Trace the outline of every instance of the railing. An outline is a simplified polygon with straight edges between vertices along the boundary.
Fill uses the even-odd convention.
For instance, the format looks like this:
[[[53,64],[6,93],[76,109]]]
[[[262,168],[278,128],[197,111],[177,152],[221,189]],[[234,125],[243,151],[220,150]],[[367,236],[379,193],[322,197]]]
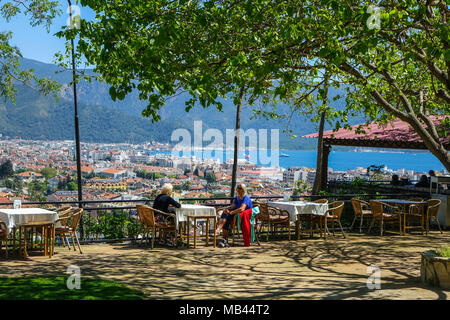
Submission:
[[[81,205],[85,212],[79,227],[80,239],[80,243],[113,242],[135,240],[139,223],[137,217],[136,204],[152,203],[155,199],[141,199],[139,200],[89,200],[77,201],[23,202],[22,205],[26,206],[33,205],[41,207],[61,207],[67,205]],[[418,193],[387,193],[385,194],[337,194],[315,195],[299,195],[291,196],[292,200],[306,199],[315,200],[321,198],[326,198],[330,201],[340,200],[350,204],[352,198],[356,197],[361,199],[402,198],[416,197]],[[108,235],[103,234],[103,238],[92,236],[92,224],[100,225],[102,219],[107,224],[108,211],[113,211],[113,215],[109,215],[110,228],[123,228],[130,225],[134,228],[132,232],[124,232],[120,231],[114,232]],[[230,202],[234,198],[228,197],[219,197],[217,198],[181,198],[180,202],[184,203],[189,202],[199,202],[209,206],[220,207],[226,204],[212,202],[219,200],[226,200]],[[253,201],[264,200],[268,201],[272,200],[283,199],[285,196],[275,195],[251,197]],[[122,203],[134,205],[116,206],[89,206],[95,204],[112,204],[114,203],[120,204]],[[0,207],[5,206],[12,206],[12,203],[0,203]],[[122,211],[128,211],[124,216]],[[114,237],[113,234],[122,235]],[[347,206],[348,210],[352,206]],[[115,216],[117,211],[119,215]],[[104,225],[106,229],[109,227]]]

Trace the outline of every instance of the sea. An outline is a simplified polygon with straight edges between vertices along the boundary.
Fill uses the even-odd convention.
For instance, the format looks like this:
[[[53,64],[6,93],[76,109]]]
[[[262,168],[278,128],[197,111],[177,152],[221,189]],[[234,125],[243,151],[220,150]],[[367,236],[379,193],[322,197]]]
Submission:
[[[328,167],[336,171],[342,171],[351,170],[360,167],[366,168],[372,165],[380,166],[384,166],[395,171],[403,169],[421,173],[428,173],[429,169],[442,172],[445,169],[441,162],[431,153],[422,151],[416,152],[363,151],[362,151],[331,151],[329,155],[329,160]],[[275,152],[273,159],[269,151],[243,150],[239,152],[238,159],[244,159],[257,165],[272,166],[277,165],[286,169],[293,166],[302,167],[315,168],[317,159],[317,151],[313,150],[278,150],[278,161],[276,161]],[[229,159],[233,159],[233,150],[204,150],[202,151],[194,151],[190,154],[198,159],[214,159],[223,162]],[[172,152],[154,152],[154,154],[159,153],[169,154]],[[178,153],[179,157],[187,154]]]

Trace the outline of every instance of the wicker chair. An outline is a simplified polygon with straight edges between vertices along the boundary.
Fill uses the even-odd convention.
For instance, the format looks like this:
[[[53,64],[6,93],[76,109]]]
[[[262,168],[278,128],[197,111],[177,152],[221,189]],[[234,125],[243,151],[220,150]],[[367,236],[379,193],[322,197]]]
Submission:
[[[56,211],[59,217],[62,214],[64,214],[72,210],[73,208],[70,206],[65,206],[67,207],[63,207],[56,210]]]
[[[45,239],[44,234],[45,230],[44,226],[38,226],[33,230],[33,234],[35,234],[36,238],[35,242],[37,243],[37,236],[40,235],[41,237],[41,250],[43,246],[43,242]],[[53,208],[57,213],[58,215],[58,219],[66,216],[70,214],[72,210],[72,207],[68,206],[60,208],[59,209]],[[65,246],[65,242],[63,240],[63,246]]]
[[[70,245],[67,237],[71,237],[73,248],[76,252],[75,239],[81,255],[82,251],[81,249],[76,231],[80,220],[82,216],[83,210],[82,208],[74,208],[70,212],[66,213],[56,221],[56,223],[60,222],[61,226],[55,227],[55,237],[58,236],[62,239],[64,238],[67,241],[69,250],[70,250]]]
[[[8,257],[8,229],[5,223],[0,221],[0,250],[4,241],[5,243],[5,254],[6,260]]]
[[[68,220],[72,214],[76,209],[75,207],[75,209],[71,207],[64,207],[57,210],[58,217],[57,224],[59,221],[59,223],[61,227],[66,226]],[[64,248],[66,244],[66,242],[70,251],[70,244],[66,236],[66,234],[62,234],[61,238],[63,245]]]
[[[424,212],[424,205],[419,205],[413,204],[409,206],[407,215],[405,212],[403,222],[404,226],[403,226],[405,234],[407,229],[417,229],[417,228],[421,229],[421,233],[423,236],[424,228],[424,219],[425,221]],[[412,221],[417,221],[421,224],[418,226],[411,226],[410,223]],[[413,200],[411,201],[415,201],[417,200]]]
[[[163,224],[156,222],[155,217],[155,213],[161,214],[173,217],[175,220],[175,215],[170,213],[166,213],[156,209],[150,207],[145,205],[136,205],[137,210],[138,212],[138,216],[141,222],[144,226],[144,233],[143,238],[144,240],[144,235],[149,233],[149,231],[152,231],[152,235],[151,246],[152,250],[154,247],[154,243],[157,232],[159,235],[162,231],[171,232],[175,232],[175,239],[178,235],[176,224],[169,223]],[[142,239],[141,243],[142,245]]]
[[[297,218],[296,226],[297,232],[297,240],[300,240],[300,233],[310,233],[311,237],[313,236],[314,232],[319,232],[321,237],[322,235],[322,228],[324,223],[323,218],[322,216],[319,216],[311,214],[300,214]],[[319,199],[312,201],[313,203],[324,204],[328,204],[328,199]],[[300,227],[302,223],[303,222],[309,223],[310,227],[310,229],[301,229]],[[313,228],[314,225],[317,228]]]
[[[267,227],[267,231],[266,238],[267,242],[269,239],[269,234],[271,231],[273,236],[276,229],[286,228],[288,232],[289,241],[291,240],[290,221],[289,217],[289,213],[287,210],[283,210],[269,206],[267,203],[256,202],[252,203],[260,208],[259,218],[260,224],[259,233],[260,235],[262,228]]]
[[[337,222],[341,230],[343,237],[346,238],[346,236],[343,230],[340,220],[344,207],[344,201],[333,201],[335,202],[331,203],[331,208],[328,209],[327,212],[323,218],[323,228],[325,231],[325,239],[328,232],[329,234],[328,223],[332,222],[333,227],[332,232],[334,238],[335,233],[334,232],[334,226],[336,222]]]
[[[369,228],[369,233],[374,224],[376,220],[380,221],[380,236],[383,236],[384,226],[385,222],[393,224],[398,223],[399,225],[399,231],[400,235],[402,235],[401,212],[399,208],[379,201],[371,200],[370,205],[372,212],[372,220],[371,224]],[[384,208],[389,208],[393,211],[391,213],[385,212]]]
[[[426,235],[428,235],[429,229],[429,224],[430,220],[434,221],[438,226],[440,232],[443,233],[440,227],[440,225],[437,216],[438,216],[439,208],[441,204],[441,200],[437,199],[431,199],[427,201],[426,224]]]
[[[364,218],[365,217],[369,218],[372,217],[372,210],[371,212],[369,203],[359,199],[353,198],[351,200],[354,213],[355,214],[354,219],[350,228],[350,232],[353,228],[354,224],[359,217],[360,220],[360,224],[359,231],[361,234],[362,230],[362,226]]]

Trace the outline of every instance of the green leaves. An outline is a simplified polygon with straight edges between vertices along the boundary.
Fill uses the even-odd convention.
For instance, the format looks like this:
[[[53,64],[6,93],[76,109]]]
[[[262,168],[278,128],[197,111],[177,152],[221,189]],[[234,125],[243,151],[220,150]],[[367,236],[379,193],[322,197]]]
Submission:
[[[19,65],[20,51],[9,43],[12,33],[0,31],[0,95],[15,102],[15,94],[17,91],[15,84],[20,83],[36,89],[45,94],[54,93],[56,97],[56,93],[60,86],[57,82],[45,78],[39,79],[33,74],[33,70],[20,70]],[[11,1],[4,3],[0,8],[0,16],[9,21],[13,17],[21,13],[29,17],[31,26],[44,24],[48,31],[51,23],[56,16],[62,12],[57,1],[38,0],[27,0],[25,1]]]

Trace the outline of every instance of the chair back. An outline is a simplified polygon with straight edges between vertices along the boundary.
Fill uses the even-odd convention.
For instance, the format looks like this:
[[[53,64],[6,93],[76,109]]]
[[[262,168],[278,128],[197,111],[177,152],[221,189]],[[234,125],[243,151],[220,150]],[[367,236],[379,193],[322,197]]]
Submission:
[[[270,216],[269,207],[267,204],[263,203],[257,203],[259,204],[255,205],[259,207],[260,214],[259,212],[259,219],[262,221],[268,221],[270,220]]]
[[[331,203],[331,208],[330,208],[332,213],[340,219],[342,213],[344,208],[344,201],[335,201]]]
[[[63,207],[56,210],[57,213],[59,217],[64,214],[71,211],[72,209],[72,207],[68,206],[64,207]]]
[[[379,201],[371,200],[370,201],[370,205],[373,216],[378,216],[383,215],[383,203]]]
[[[142,223],[144,223],[144,219],[142,211],[143,211],[143,205],[136,205],[137,213],[139,222]]]
[[[417,197],[413,197],[407,200],[414,201],[422,202],[425,200],[423,198]]]
[[[57,211],[59,221],[60,221],[61,226],[66,226],[69,219],[75,211],[77,209],[71,209],[73,208],[69,207],[70,208],[63,211],[62,210],[59,212]]]
[[[363,202],[361,200],[354,198],[352,198],[351,201],[352,205],[355,215],[362,215],[362,206]]]
[[[316,203],[328,204],[328,199],[319,199],[312,202]]]
[[[441,200],[437,199],[431,199],[427,201],[428,206],[427,209],[427,213],[428,217],[433,217],[437,218],[438,213],[440,205],[441,205]]]
[[[81,219],[83,211],[83,208],[76,208],[71,211],[70,214],[71,221],[70,222],[70,228],[71,228],[75,231],[77,228],[78,224]]]
[[[138,216],[141,223],[142,223],[146,226],[150,227],[154,227],[155,226],[155,222],[154,209],[148,206],[144,205],[137,205]]]

